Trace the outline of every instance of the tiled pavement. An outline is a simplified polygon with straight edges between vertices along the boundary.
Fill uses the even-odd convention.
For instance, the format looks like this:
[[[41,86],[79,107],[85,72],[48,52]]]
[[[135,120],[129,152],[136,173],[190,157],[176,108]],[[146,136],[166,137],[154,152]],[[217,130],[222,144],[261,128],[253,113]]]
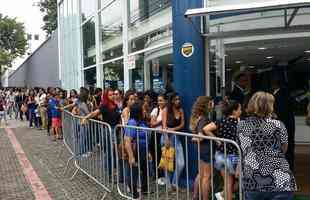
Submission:
[[[17,128],[12,128],[28,159],[37,173],[53,200],[96,200],[101,198],[104,193],[100,187],[91,180],[81,173],[79,173],[72,181],[68,179],[75,169],[73,167],[69,168],[66,176],[63,175],[64,168],[66,163],[66,159],[70,156],[66,150],[59,159],[58,156],[63,147],[64,148],[60,141],[54,142],[48,138],[45,131],[41,131],[27,128],[25,123],[11,121],[8,126]],[[5,133],[4,129],[0,129],[0,200],[31,200],[35,198],[30,187],[25,178],[13,148],[8,138]]]

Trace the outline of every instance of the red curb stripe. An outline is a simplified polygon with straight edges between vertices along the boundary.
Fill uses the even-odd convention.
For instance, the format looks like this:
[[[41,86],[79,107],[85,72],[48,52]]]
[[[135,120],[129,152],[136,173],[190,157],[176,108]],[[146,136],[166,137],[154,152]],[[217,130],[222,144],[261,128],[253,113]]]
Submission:
[[[10,128],[5,128],[5,131],[14,149],[20,164],[22,168],[27,181],[30,184],[36,200],[52,200],[48,192],[35,171],[30,162],[26,156],[24,151],[23,150],[14,133]]]

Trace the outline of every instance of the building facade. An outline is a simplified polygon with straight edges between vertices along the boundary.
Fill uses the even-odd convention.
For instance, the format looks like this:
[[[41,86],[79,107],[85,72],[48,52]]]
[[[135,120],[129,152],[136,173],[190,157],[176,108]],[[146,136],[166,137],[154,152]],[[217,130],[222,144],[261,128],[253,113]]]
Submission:
[[[59,20],[59,55],[60,77],[63,87],[67,89],[80,87],[80,85],[117,88],[126,90],[132,88],[138,91],[152,89],[158,92],[171,85],[181,94],[187,116],[189,115],[191,106],[198,95],[210,95],[218,102],[233,89],[236,76],[241,73],[246,74],[247,83],[246,90],[252,93],[259,90],[272,91],[271,83],[273,79],[280,79],[282,86],[290,90],[290,96],[293,100],[293,110],[296,122],[296,142],[310,143],[310,128],[305,123],[306,108],[310,101],[310,9],[308,0],[285,0],[281,1],[265,0],[181,0],[59,0],[58,4]]]
[[[152,0],[148,1],[136,0],[129,1],[115,0],[93,0],[89,1],[65,0],[58,3],[59,17],[59,22],[60,52],[59,50],[61,72],[60,77],[64,88],[77,88],[81,85],[89,86],[108,87],[124,89],[134,88],[139,91],[152,88],[156,90],[160,90],[172,75],[172,16],[171,1],[167,0]]]
[[[5,86],[14,87],[41,87],[45,88],[50,87],[60,87],[59,73],[58,56],[58,36],[57,32],[55,32],[45,40],[35,51],[30,54],[18,68],[7,75],[7,81]]]

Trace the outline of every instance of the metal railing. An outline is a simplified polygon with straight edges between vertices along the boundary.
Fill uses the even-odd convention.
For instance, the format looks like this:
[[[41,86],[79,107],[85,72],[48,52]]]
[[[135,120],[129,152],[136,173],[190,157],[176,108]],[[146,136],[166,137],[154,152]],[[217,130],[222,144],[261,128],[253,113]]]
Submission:
[[[65,174],[71,161],[73,160],[75,165],[76,169],[71,178],[71,181],[80,170],[82,172],[94,181],[103,188],[106,193],[104,195],[103,198],[107,195],[107,193],[111,193],[113,189],[114,184],[114,160],[115,156],[113,154],[113,137],[111,127],[107,124],[103,122],[94,120],[90,120],[86,123],[82,123],[82,118],[74,115],[64,110],[63,119],[63,140],[64,144],[69,151],[73,155],[68,159],[64,174]]]
[[[81,118],[65,111],[63,117],[63,122],[64,144],[72,155],[68,161],[65,171],[67,170],[70,160],[74,160],[76,170],[72,178],[80,171],[84,173],[102,187],[105,192],[104,198],[108,193],[115,192],[122,198],[131,199],[202,199],[215,198],[215,193],[220,191],[216,186],[223,188],[223,198],[227,199],[229,194],[228,187],[217,181],[221,175],[214,169],[215,165],[215,147],[221,144],[224,148],[223,157],[222,175],[228,180],[228,176],[234,176],[231,170],[230,156],[227,152],[227,146],[232,145],[238,153],[236,156],[234,171],[240,171],[239,177],[235,178],[238,191],[236,191],[235,199],[242,199],[242,188],[241,157],[240,159],[241,151],[237,143],[231,140],[188,133],[133,126],[128,126],[118,125],[113,129],[106,123],[94,120],[89,120],[88,123],[81,123]]]

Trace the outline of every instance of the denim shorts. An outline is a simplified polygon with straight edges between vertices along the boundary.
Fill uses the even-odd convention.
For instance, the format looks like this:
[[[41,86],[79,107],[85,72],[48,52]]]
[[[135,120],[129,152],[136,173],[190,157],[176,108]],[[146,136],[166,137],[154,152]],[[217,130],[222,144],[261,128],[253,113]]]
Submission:
[[[220,171],[225,170],[225,164],[226,164],[226,168],[228,173],[233,174],[235,174],[239,159],[238,156],[237,156],[233,154],[227,154],[226,157],[226,162],[225,161],[225,157],[224,153],[217,151],[215,154],[215,162],[214,167],[218,170]]]

